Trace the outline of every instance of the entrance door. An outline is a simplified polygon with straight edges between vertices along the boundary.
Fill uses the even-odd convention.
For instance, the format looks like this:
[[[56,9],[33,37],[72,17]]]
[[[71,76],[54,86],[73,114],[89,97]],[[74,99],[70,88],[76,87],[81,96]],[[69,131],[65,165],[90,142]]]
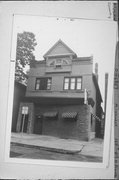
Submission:
[[[42,134],[42,116],[38,115],[35,117],[34,129],[34,133],[37,134]]]

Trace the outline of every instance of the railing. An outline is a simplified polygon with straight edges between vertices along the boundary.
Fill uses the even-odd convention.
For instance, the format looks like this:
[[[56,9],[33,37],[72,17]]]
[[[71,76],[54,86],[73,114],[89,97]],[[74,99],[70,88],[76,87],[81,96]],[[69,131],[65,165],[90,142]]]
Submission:
[[[101,122],[101,119],[97,116],[92,113],[91,115],[100,122]]]

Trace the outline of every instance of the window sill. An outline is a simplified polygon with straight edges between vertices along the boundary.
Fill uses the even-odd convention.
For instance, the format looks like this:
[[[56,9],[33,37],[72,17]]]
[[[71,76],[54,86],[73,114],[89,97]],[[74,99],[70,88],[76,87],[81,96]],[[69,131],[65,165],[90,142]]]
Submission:
[[[76,93],[77,91],[77,93],[82,92],[83,94],[84,90],[64,90],[61,92],[72,92]]]
[[[34,92],[53,92],[50,90],[34,90]]]

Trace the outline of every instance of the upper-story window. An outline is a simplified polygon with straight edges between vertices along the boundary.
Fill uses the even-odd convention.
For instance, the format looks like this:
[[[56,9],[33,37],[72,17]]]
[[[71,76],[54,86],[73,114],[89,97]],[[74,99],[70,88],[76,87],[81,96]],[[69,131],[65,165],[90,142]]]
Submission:
[[[80,90],[82,87],[82,78],[80,77],[65,77],[64,80],[64,90]]]
[[[65,78],[64,81],[64,89],[67,90],[69,89],[69,81],[70,79],[69,78]]]
[[[69,64],[68,60],[59,58],[56,59],[51,62],[50,62],[49,66],[54,66],[56,68],[60,68],[64,65],[68,65]]]
[[[56,59],[55,66],[57,68],[61,68],[62,66],[62,59]]]
[[[80,77],[79,76],[76,80],[76,89],[79,90],[82,88],[82,78]]]
[[[37,78],[36,81],[35,89],[38,90],[50,90],[51,88],[52,78]]]
[[[76,83],[76,78],[70,78],[70,89],[73,90],[75,89]]]

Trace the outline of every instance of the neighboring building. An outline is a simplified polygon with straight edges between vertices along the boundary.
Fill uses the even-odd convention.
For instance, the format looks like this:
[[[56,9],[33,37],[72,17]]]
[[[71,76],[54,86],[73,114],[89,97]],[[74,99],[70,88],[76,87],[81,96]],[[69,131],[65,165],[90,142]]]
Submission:
[[[39,134],[55,136],[62,138],[69,138],[85,140],[89,140],[100,134],[100,122],[102,111],[101,105],[102,99],[98,83],[98,75],[93,73],[93,61],[92,57],[77,57],[76,53],[71,50],[66,44],[59,40],[44,56],[44,60],[40,61],[35,61],[31,64],[26,93],[25,98],[20,105],[18,118],[16,132],[22,132]]]
[[[14,92],[13,101],[13,105],[12,120],[12,132],[16,132],[17,119],[18,115],[19,108],[21,100],[22,102],[25,96],[26,90],[26,85],[20,83],[16,81],[14,83]]]

